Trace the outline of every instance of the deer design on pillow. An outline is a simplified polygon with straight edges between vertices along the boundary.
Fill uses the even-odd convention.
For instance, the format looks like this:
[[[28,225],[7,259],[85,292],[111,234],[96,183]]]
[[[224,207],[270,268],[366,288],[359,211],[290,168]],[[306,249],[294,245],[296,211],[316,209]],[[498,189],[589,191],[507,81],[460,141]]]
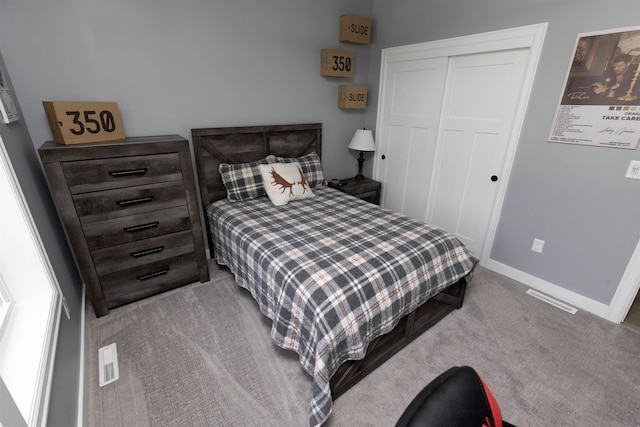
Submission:
[[[272,185],[281,187],[281,195],[289,188],[289,197],[293,197],[293,186],[295,182],[291,183],[289,182],[275,171],[275,168],[272,167],[270,173],[273,179]]]
[[[297,168],[300,174],[300,181],[296,182],[289,182],[283,177],[272,167],[270,173],[273,180],[271,184],[281,189],[281,194],[283,194],[288,188],[289,192],[289,198],[294,197],[293,190],[293,185],[298,184],[303,187],[303,194],[306,193],[308,188],[309,188],[308,183],[300,167]]]
[[[298,170],[300,174],[300,179],[302,180],[297,183],[301,185],[303,186],[303,194],[306,193],[308,188],[309,188],[308,183],[300,167],[298,167]]]

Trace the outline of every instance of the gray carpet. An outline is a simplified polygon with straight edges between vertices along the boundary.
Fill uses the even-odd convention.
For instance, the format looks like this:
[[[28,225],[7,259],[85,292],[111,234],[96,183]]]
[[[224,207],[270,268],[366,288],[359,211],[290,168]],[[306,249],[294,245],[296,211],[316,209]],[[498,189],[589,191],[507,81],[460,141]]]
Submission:
[[[334,402],[333,412],[325,426],[392,426],[410,401],[429,381],[451,366],[470,365],[482,375],[496,396],[505,419],[519,426],[640,426],[640,334],[583,312],[571,315],[525,294],[527,287],[479,267],[469,288],[463,308],[451,314]],[[306,426],[312,379],[301,369],[296,354],[279,349],[269,340],[269,321],[260,314],[248,293],[237,287],[228,271],[212,265],[210,283],[191,285],[113,310],[107,316],[97,319],[89,306],[87,310],[87,357],[88,421],[91,427],[140,426]],[[120,380],[98,388],[97,348],[113,342],[117,343]]]

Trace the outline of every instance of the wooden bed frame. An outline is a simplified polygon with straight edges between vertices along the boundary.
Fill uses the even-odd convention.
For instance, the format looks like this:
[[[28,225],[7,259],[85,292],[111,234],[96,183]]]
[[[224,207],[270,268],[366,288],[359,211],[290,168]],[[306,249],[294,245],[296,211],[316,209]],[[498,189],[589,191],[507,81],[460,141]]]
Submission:
[[[245,163],[261,159],[271,154],[283,157],[297,157],[314,151],[321,156],[322,134],[322,123],[306,124],[210,128],[192,129],[192,135],[201,196],[209,248],[213,247],[206,207],[210,204],[227,196],[218,168],[221,163]],[[462,306],[467,282],[463,279],[433,297],[413,312],[404,317],[391,332],[372,341],[368,347],[366,357],[360,360],[350,360],[343,363],[331,379],[332,396],[334,400],[432,326],[452,311]]]

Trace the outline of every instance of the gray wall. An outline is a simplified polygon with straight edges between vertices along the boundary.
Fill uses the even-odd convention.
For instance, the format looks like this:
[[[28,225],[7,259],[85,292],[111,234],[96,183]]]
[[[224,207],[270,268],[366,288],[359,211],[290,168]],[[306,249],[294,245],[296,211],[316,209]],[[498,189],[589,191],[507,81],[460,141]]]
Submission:
[[[369,0],[325,0],[317,2],[293,0],[182,0],[113,0],[108,2],[93,0],[0,0],[0,48],[22,109],[22,121],[8,126],[0,125],[11,158],[72,311],[72,321],[63,320],[57,351],[49,423],[53,427],[74,425],[77,412],[78,378],[80,355],[80,282],[52,203],[41,170],[35,149],[52,138],[41,102],[45,100],[90,101],[118,101],[126,136],[178,133],[190,139],[190,128],[201,127],[316,122],[323,122],[323,164],[328,177],[349,177],[357,172],[356,154],[346,148],[355,129],[363,127],[365,114],[363,110],[341,110],[337,108],[338,84],[367,84],[368,46],[344,45],[338,42],[339,16],[346,13],[370,16],[371,4]],[[325,78],[320,76],[320,50],[326,48],[355,51],[355,77],[348,79]]]
[[[325,0],[317,2],[289,0],[182,0],[114,0],[106,2],[95,0],[1,0],[0,29],[0,46],[17,88],[31,135],[36,146],[52,138],[41,101],[117,101],[126,136],[178,133],[190,139],[190,128],[202,127],[315,122],[323,122],[323,144],[324,166],[330,178],[357,173],[356,154],[345,149],[355,130],[364,124],[364,110],[342,110],[337,108],[338,84],[367,84],[368,47],[338,43],[339,15],[347,13],[369,16],[371,8],[370,0]],[[320,49],[342,48],[356,52],[355,77],[347,79],[320,77]]]
[[[604,4],[599,0],[439,0],[423,1],[413,0],[373,1],[374,41],[371,47],[369,83],[374,89],[369,99],[373,105],[377,100],[381,52],[383,48],[442,39],[544,22],[549,22],[548,29],[491,256],[494,260],[606,305],[611,301],[640,236],[640,181],[624,178],[630,160],[640,160],[640,149],[629,150],[548,143],[547,139],[575,42],[578,33],[640,25],[640,4],[635,0],[616,0],[609,3],[606,9],[619,11],[615,13],[600,13]],[[530,250],[534,237],[546,241],[542,255]],[[367,111],[366,125],[375,128],[375,107]]]

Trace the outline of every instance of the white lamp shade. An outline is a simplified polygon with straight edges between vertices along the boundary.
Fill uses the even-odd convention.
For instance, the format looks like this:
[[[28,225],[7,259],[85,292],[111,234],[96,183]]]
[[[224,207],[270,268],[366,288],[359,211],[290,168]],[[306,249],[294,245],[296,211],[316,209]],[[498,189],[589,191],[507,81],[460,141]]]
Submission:
[[[353,150],[364,151],[375,151],[375,146],[374,141],[371,130],[357,129],[355,133],[349,144],[348,148]]]

